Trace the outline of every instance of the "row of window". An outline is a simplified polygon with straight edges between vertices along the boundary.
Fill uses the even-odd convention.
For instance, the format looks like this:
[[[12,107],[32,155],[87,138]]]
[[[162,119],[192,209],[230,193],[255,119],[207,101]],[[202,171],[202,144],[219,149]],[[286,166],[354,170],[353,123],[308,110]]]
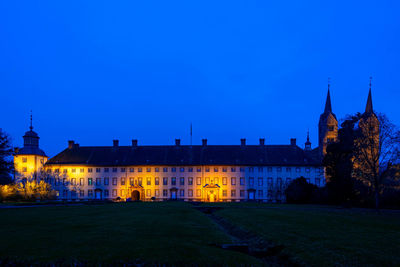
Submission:
[[[160,197],[160,192],[162,192],[162,197],[171,197],[176,196],[171,193],[170,190],[164,190],[160,191],[159,189],[152,190],[148,189],[144,191],[148,198],[155,196],[156,197]],[[62,197],[68,198],[70,193],[70,198],[77,198],[78,197],[82,198],[86,197],[85,194],[85,190],[73,190],[71,191],[67,190],[63,190]],[[181,189],[176,192],[178,192],[179,197],[202,197],[202,190],[200,189],[195,190],[195,191],[191,189],[187,190],[187,195],[185,195],[185,189]],[[106,198],[110,197],[110,192],[109,190],[104,190],[100,192],[98,196],[94,195],[97,193],[94,190],[91,189],[87,190],[87,198]],[[276,194],[282,194],[282,191],[278,191],[268,190],[267,191],[261,190],[257,190],[257,196],[260,198],[266,197],[271,198]],[[130,197],[130,193],[128,190],[122,189],[119,190],[119,196],[116,188],[111,191],[111,197]],[[237,190],[230,190],[230,197],[237,197]],[[228,197],[228,190],[222,190],[222,197]],[[239,197],[245,197],[245,190],[239,190]]]
[[[201,167],[192,168],[194,167],[187,167],[189,168],[182,167],[178,168],[174,167],[162,167],[164,168],[155,167],[153,172],[160,172],[161,169],[163,173],[164,172],[168,172],[169,168],[171,172],[177,172],[178,169],[180,173],[181,172],[195,172],[193,171],[199,172],[203,172]],[[103,172],[118,172],[118,168],[120,172],[144,172],[144,171],[148,172],[152,172],[153,168],[149,167],[145,168],[137,167],[139,168],[127,168],[123,167],[119,168],[115,167],[111,168],[103,168]],[[205,172],[210,172],[211,169],[215,172],[223,171],[221,172],[227,172],[229,168],[225,167],[219,168],[220,167],[209,168],[211,167],[205,167]],[[263,172],[265,168],[261,167],[253,168],[255,167],[248,167],[248,172],[253,173],[256,168],[258,172]],[[87,168],[87,173],[93,173],[93,171],[99,174],[102,170],[102,168]],[[71,173],[75,173],[79,170],[80,173],[84,173],[86,168],[81,168],[77,169],[72,167]],[[294,171],[300,173],[303,167],[296,167]],[[285,167],[286,172],[292,172],[292,167]],[[276,167],[276,172],[282,172],[283,168],[281,167]],[[232,166],[230,169],[231,172],[236,172],[237,168]],[[273,172],[273,167],[266,167],[268,172]],[[312,168],[308,167],[304,167],[306,172],[310,172]],[[241,172],[245,172],[245,168],[240,166],[239,171]],[[60,173],[60,169],[56,168],[58,169],[54,169],[54,173]],[[64,173],[68,173],[68,169],[63,169],[62,172]],[[53,171],[51,169],[47,169],[48,173],[50,173]],[[319,168],[320,173],[324,169]]]
[[[194,177],[180,177],[178,181],[176,177],[162,177],[162,185],[177,185],[177,181],[182,187],[187,181],[187,185],[194,185]],[[85,179],[80,177],[78,181],[76,178],[71,178],[70,180],[66,178],[55,178],[54,181],[51,177],[48,183],[56,185],[68,185],[69,182],[72,185],[76,185],[85,186]],[[87,178],[87,185],[109,185],[110,181],[110,178]],[[143,180],[141,177],[135,178],[131,178],[130,177],[128,181],[124,176],[120,180],[120,185],[123,186],[129,181],[129,185],[143,185]],[[254,185],[263,186],[264,184],[264,178],[260,177],[256,179],[253,177],[248,177],[248,185],[251,186],[256,186]],[[152,177],[147,177],[145,181],[147,186],[156,185],[160,185],[160,178],[158,177],[150,178]],[[231,177],[229,180],[228,177],[222,177],[222,185],[226,185],[229,183],[232,185],[236,185],[236,177]],[[219,184],[219,177],[212,178],[206,177],[205,180],[205,184]],[[267,183],[269,186],[273,185],[273,180],[272,176],[267,178]],[[112,185],[118,185],[118,178],[115,177],[111,179]],[[240,185],[245,185],[245,178],[240,176],[239,181]],[[197,177],[195,181],[196,181],[196,185],[202,185],[201,177]],[[278,176],[277,181],[277,185],[281,185],[284,180]],[[320,185],[320,178],[315,178],[315,185]],[[288,184],[291,182],[292,178],[286,178],[285,182]],[[310,178],[306,178],[308,183],[310,183]]]

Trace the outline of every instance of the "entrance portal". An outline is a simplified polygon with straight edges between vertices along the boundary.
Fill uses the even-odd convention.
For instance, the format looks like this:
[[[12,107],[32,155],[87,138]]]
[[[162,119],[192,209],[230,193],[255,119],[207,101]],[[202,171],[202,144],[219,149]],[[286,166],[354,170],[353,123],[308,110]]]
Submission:
[[[171,198],[172,200],[176,200],[177,198],[177,192],[178,191],[175,190],[171,191]]]
[[[96,189],[95,192],[95,199],[97,200],[101,200],[102,198],[102,191],[100,189]]]
[[[137,190],[133,190],[135,191],[132,191],[131,195],[131,199],[134,201],[139,201],[140,199],[140,192]]]
[[[215,202],[215,195],[213,191],[212,190],[209,194],[209,202]]]

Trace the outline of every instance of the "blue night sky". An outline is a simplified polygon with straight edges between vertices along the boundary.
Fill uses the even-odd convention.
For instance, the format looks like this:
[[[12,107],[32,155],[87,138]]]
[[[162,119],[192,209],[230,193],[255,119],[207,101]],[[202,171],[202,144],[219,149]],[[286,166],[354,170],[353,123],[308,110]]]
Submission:
[[[328,76],[332,79],[331,90],[333,109],[339,119],[350,113],[364,110],[368,91],[369,76],[373,76],[373,98],[375,110],[386,113],[392,121],[400,125],[399,97],[400,71],[400,34],[399,1],[61,1],[0,1],[0,86],[2,101],[0,108],[0,127],[11,135],[15,146],[22,146],[22,136],[29,126],[29,112],[33,109],[34,129],[41,136],[40,145],[50,157],[67,147],[67,140],[72,139],[82,145],[112,145],[112,139],[119,139],[121,145],[129,145],[131,139],[139,139],[139,145],[173,144],[175,138],[182,138],[182,144],[190,144],[189,125],[193,121],[193,144],[201,144],[201,138],[208,138],[210,144],[240,144],[240,138],[247,138],[247,144],[257,144],[260,137],[266,137],[266,144],[288,144],[291,137],[297,138],[299,145],[303,146],[309,128],[313,147],[317,144],[317,123],[325,103]]]

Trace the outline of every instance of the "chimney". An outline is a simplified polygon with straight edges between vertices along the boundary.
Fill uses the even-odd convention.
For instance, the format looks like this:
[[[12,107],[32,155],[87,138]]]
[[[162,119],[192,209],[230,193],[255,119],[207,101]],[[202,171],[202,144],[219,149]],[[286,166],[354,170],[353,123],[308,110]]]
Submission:
[[[246,144],[246,140],[247,139],[243,138],[241,140],[241,146],[245,146]]]
[[[74,141],[73,140],[69,140],[68,143],[68,149],[72,149],[74,146]]]
[[[265,139],[264,138],[260,138],[259,141],[260,146],[264,146],[265,144]]]
[[[203,146],[207,146],[207,139],[202,139],[202,144]]]
[[[293,146],[296,146],[296,138],[291,138],[290,140],[290,144]]]
[[[138,140],[136,139],[132,139],[132,145],[133,147],[137,147],[138,143]]]
[[[180,146],[180,141],[182,140],[178,139],[175,139],[175,144],[176,146]]]
[[[113,140],[113,145],[114,147],[118,147],[119,143],[119,140]]]

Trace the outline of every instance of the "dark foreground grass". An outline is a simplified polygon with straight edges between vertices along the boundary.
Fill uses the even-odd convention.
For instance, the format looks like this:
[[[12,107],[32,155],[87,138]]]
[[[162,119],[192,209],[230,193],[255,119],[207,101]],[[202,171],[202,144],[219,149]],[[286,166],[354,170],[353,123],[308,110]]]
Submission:
[[[379,214],[372,210],[352,209],[339,209],[332,207],[288,205],[241,204],[237,205],[233,204],[221,205],[225,208],[215,213],[242,227],[258,234],[266,239],[285,246],[285,252],[295,256],[300,261],[317,266],[400,266],[400,211],[383,211]]]
[[[231,242],[229,237],[222,232],[217,226],[204,215],[198,211],[193,209],[190,204],[177,202],[173,203],[127,203],[100,205],[64,206],[8,209],[0,209],[0,258],[14,258],[38,263],[59,262],[66,264],[76,262],[91,264],[139,263],[158,264],[186,265],[190,264],[205,265],[213,265],[262,264],[259,260],[241,253],[223,250],[209,245],[215,243],[227,243]]]

